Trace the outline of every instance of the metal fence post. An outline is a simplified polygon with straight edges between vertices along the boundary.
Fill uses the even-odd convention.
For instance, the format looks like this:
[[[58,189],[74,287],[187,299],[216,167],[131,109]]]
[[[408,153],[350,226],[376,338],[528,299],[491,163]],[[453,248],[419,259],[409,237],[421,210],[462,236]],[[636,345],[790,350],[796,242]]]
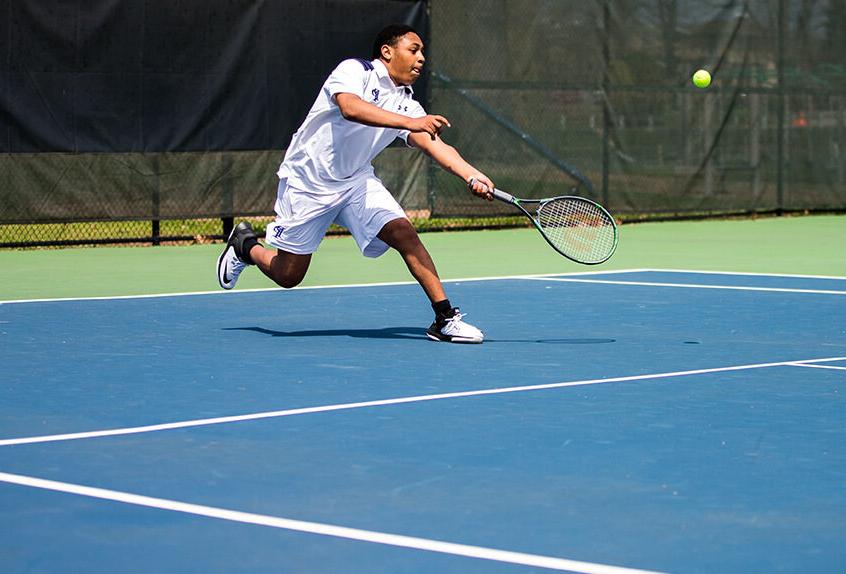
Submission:
[[[610,60],[610,25],[611,21],[609,0],[604,0],[603,5],[603,39],[602,43],[603,63],[602,92],[603,117],[602,138],[602,201],[605,206],[609,205],[609,134],[611,125],[609,93],[610,89],[610,76],[609,72]]]
[[[161,184],[161,176],[159,166],[159,154],[154,154],[152,158],[152,163],[154,182],[152,193],[152,214],[153,218],[151,222],[151,241],[154,246],[159,245],[161,234],[159,216],[160,218]]]
[[[785,144],[785,111],[784,68],[785,22],[786,0],[779,0],[778,4],[777,27],[777,92],[778,96],[777,131],[777,200],[776,213],[782,216],[784,208],[784,166]]]
[[[224,176],[221,182],[222,188],[222,211],[224,215],[221,219],[222,225],[223,239],[226,240],[234,227],[234,191],[231,177],[229,175],[233,167],[233,162],[232,158],[227,152],[222,155],[223,170]]]

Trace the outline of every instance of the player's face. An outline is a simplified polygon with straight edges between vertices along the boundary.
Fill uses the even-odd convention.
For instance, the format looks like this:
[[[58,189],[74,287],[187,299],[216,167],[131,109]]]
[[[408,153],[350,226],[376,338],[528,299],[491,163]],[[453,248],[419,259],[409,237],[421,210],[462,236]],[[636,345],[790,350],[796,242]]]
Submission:
[[[423,42],[417,34],[410,32],[400,38],[394,46],[383,46],[383,59],[391,58],[385,63],[390,75],[394,82],[401,85],[410,85],[417,81],[421,75],[425,59],[423,52]]]

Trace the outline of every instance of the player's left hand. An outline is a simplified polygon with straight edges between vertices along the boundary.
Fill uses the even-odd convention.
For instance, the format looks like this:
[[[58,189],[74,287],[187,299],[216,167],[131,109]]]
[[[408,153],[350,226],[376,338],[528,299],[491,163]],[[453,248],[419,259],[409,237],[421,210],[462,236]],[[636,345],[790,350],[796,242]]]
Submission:
[[[492,202],[494,198],[492,192],[495,187],[494,183],[485,175],[481,173],[475,173],[467,179],[467,185],[469,190],[475,195]]]

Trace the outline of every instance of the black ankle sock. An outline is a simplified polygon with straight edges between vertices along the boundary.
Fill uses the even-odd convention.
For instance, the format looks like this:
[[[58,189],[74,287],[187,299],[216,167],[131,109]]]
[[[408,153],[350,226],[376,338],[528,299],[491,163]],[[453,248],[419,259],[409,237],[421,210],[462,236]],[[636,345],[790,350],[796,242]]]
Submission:
[[[245,262],[252,265],[254,262],[250,256],[250,252],[253,247],[260,244],[259,243],[256,237],[248,237],[243,241],[242,248],[242,255],[241,259]]]
[[[444,300],[433,303],[432,307],[438,319],[452,317],[454,313],[452,306],[448,299],[444,299]]]

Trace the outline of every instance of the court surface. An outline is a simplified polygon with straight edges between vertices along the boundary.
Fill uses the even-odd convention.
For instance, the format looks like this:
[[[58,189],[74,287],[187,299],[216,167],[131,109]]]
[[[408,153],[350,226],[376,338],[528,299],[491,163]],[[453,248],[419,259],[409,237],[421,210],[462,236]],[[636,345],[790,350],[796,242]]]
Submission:
[[[0,565],[4,572],[535,572],[557,570],[588,572],[844,572],[846,559],[846,278],[633,270],[616,272],[448,281],[448,294],[488,336],[483,346],[440,345],[424,338],[431,314],[417,284],[397,284],[121,298],[22,301],[0,304],[0,354],[5,372],[0,385]]]

